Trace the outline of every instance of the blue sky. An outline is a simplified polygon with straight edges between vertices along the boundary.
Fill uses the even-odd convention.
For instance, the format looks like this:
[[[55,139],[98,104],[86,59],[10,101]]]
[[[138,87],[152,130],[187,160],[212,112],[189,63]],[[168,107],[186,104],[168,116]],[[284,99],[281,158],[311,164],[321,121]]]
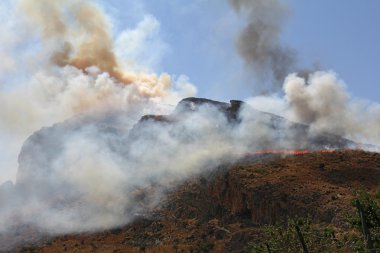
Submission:
[[[377,74],[380,72],[380,31],[379,27],[380,23],[380,1],[374,0],[349,0],[351,1],[337,0],[332,1],[326,0],[310,1],[290,0],[293,14],[288,23],[284,32],[284,40],[290,45],[298,50],[300,59],[302,63],[309,64],[313,61],[318,61],[321,65],[323,69],[331,69],[337,72],[342,79],[346,82],[348,89],[353,96],[369,99],[380,103],[379,89],[380,85],[380,80]]]
[[[256,94],[253,87],[254,79],[246,70],[242,61],[236,53],[234,44],[237,34],[244,25],[244,20],[233,12],[226,1],[220,0],[195,0],[191,1],[179,0],[158,0],[126,1],[112,0],[107,2],[108,10],[120,29],[134,25],[146,14],[152,14],[161,24],[159,34],[161,39],[167,45],[167,49],[163,55],[159,64],[155,67],[157,71],[166,71],[174,75],[186,74],[198,88],[198,96],[226,100],[233,98],[243,99]],[[374,0],[333,0],[320,0],[316,1],[306,0],[283,0],[288,4],[291,11],[288,21],[284,26],[281,38],[284,44],[296,50],[300,67],[310,67],[316,63],[324,70],[334,70],[345,82],[352,96],[379,102],[380,98],[378,94],[380,82],[377,74],[380,70],[380,28],[380,1]]]

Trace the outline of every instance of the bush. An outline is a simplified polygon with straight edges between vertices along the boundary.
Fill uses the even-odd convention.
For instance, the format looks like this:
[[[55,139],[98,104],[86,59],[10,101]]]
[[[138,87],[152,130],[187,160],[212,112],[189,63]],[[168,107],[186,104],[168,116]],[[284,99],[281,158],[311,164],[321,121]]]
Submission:
[[[297,225],[301,233],[304,241],[309,252],[347,252],[349,249],[354,252],[369,252],[369,247],[371,244],[373,248],[380,248],[380,186],[373,196],[364,190],[360,190],[356,192],[357,197],[352,204],[365,215],[363,217],[370,234],[371,243],[368,243],[367,239],[364,235],[360,214],[357,210],[348,219],[352,226],[353,230],[342,232],[331,226],[315,224],[312,223],[310,219],[304,218],[290,219],[286,222],[282,224],[266,226],[263,228],[264,234],[264,242],[253,244],[251,248],[252,252],[303,252],[302,244],[296,230]]]
[[[374,248],[380,248],[380,194],[379,189],[374,196],[363,190],[356,191],[357,199],[352,203],[356,208],[361,209],[364,215],[364,219],[368,229],[372,243]],[[359,231],[363,232],[363,227],[359,213],[355,214],[350,219],[351,225]],[[367,243],[366,238],[362,235],[363,240],[362,242],[365,246]]]
[[[309,252],[338,252],[343,251],[345,245],[335,237],[335,229],[328,227],[321,227],[311,223],[310,219],[299,218],[295,219],[289,219],[285,224],[264,226],[264,235],[267,240],[263,243],[252,245],[252,252],[303,252],[302,244],[296,230],[296,226],[298,226]]]

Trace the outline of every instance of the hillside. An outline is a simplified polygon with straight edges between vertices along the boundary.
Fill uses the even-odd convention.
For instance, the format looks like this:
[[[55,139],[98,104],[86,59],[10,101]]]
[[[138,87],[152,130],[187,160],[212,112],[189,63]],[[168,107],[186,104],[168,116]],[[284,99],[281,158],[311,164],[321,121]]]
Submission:
[[[261,232],[260,225],[279,222],[288,217],[309,215],[313,221],[322,224],[330,224],[343,231],[350,229],[346,219],[347,213],[354,212],[351,202],[355,197],[354,190],[362,188],[373,192],[380,182],[380,154],[360,151],[338,151],[329,153],[316,153],[292,156],[268,155],[247,157],[233,164],[222,166],[182,183],[178,188],[170,192],[162,208],[153,210],[146,214],[138,215],[133,223],[123,227],[92,234],[80,234],[60,236],[29,248],[35,252],[199,252],[240,252],[248,247],[249,243],[260,238]],[[144,193],[142,192],[140,201],[144,201]]]
[[[333,134],[312,132],[307,125],[291,122],[279,116],[255,110],[241,101],[226,103],[199,98],[186,98],[179,103],[170,115],[147,115],[137,119],[122,111],[107,111],[97,114],[80,115],[61,123],[40,129],[26,140],[19,155],[19,167],[15,184],[8,182],[0,187],[1,214],[3,218],[0,234],[0,250],[41,250],[45,252],[73,251],[82,252],[131,252],[135,251],[168,252],[180,249],[186,252],[201,252],[214,251],[239,252],[246,249],[252,241],[262,240],[262,225],[275,224],[295,216],[310,217],[319,224],[329,224],[343,231],[348,228],[345,216],[352,211],[351,202],[354,198],[356,189],[363,187],[367,190],[374,191],[380,179],[380,154],[352,150],[362,145]]]

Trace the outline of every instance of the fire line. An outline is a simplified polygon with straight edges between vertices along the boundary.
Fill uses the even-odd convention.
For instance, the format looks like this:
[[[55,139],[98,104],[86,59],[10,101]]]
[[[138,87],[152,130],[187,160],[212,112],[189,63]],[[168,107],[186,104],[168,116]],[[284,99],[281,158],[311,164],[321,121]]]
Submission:
[[[273,154],[277,154],[296,155],[301,155],[315,153],[331,153],[341,151],[348,151],[353,149],[332,149],[330,150],[265,150],[255,151],[254,153],[250,153],[254,155]]]

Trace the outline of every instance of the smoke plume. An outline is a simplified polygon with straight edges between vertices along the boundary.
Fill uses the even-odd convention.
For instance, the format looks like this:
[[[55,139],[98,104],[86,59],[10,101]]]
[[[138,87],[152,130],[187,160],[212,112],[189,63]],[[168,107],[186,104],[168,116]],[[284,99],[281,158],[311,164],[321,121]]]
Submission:
[[[239,53],[260,79],[259,91],[265,93],[278,92],[282,84],[285,96],[281,98],[274,96],[260,96],[249,100],[254,106],[265,111],[271,111],[284,116],[295,121],[310,125],[311,133],[317,134],[326,133],[334,133],[360,142],[378,144],[380,140],[378,130],[380,123],[380,113],[378,104],[351,98],[345,88],[345,84],[333,72],[319,71],[320,66],[316,65],[310,69],[298,69],[296,74],[288,74],[296,69],[296,59],[294,51],[282,45],[280,41],[280,35],[282,27],[288,16],[288,9],[284,2],[277,0],[228,0],[232,7],[239,13],[246,13],[248,24],[239,35],[236,44]]]
[[[50,62],[55,65],[61,67],[69,65],[73,66],[85,72],[87,68],[95,66],[102,72],[106,72],[113,78],[122,84],[126,85],[138,82],[142,82],[149,86],[156,86],[149,91],[142,89],[141,91],[143,96],[161,96],[168,83],[159,88],[160,78],[153,74],[131,72],[125,62],[124,62],[116,55],[111,30],[112,24],[101,8],[93,2],[86,0],[76,1],[72,0],[64,1],[52,1],[44,0],[40,1],[26,0],[20,0],[18,8],[25,18],[28,26],[40,33],[41,44],[45,47],[50,48],[50,52],[46,54],[50,56]]]
[[[347,91],[344,82],[338,78],[336,74],[332,72],[316,72],[310,75],[308,79],[298,77],[294,74],[289,75],[286,79],[284,85],[285,99],[288,105],[288,118],[310,125],[310,131],[319,134],[329,132],[355,140],[364,143],[370,143],[378,145],[380,142],[379,134],[380,124],[380,105],[356,99],[352,99]]]
[[[144,147],[143,141],[130,151],[123,151],[120,143],[128,147],[129,141],[120,142],[144,114],[168,114],[182,98],[196,95],[196,89],[184,75],[174,78],[166,73],[157,74],[147,66],[142,66],[123,51],[124,43],[139,42],[132,49],[137,52],[146,50],[141,45],[152,45],[159,28],[159,22],[152,16],[147,16],[135,27],[130,27],[116,35],[112,32],[113,25],[101,7],[92,1],[42,1],[20,0],[14,3],[0,3],[1,11],[5,5],[8,11],[7,26],[2,30],[4,37],[15,38],[0,54],[14,60],[11,71],[0,73],[7,84],[0,87],[0,100],[2,104],[0,111],[0,182],[11,180],[0,185],[1,251],[21,241],[3,239],[2,234],[10,235],[17,230],[30,225],[41,233],[58,234],[68,232],[93,231],[122,225],[131,220],[139,210],[144,210],[133,197],[133,193],[150,186],[151,180],[160,183],[161,174],[154,176],[155,162],[159,161],[159,149],[145,166],[138,163],[150,154],[128,155]],[[157,195],[149,202],[153,205],[161,198],[157,187]],[[6,74],[19,74],[20,79]],[[156,144],[164,151],[165,145]],[[74,118],[65,123],[53,125]]]
[[[289,72],[294,69],[295,59],[295,55],[294,51],[281,45],[280,38],[281,29],[283,24],[286,20],[288,13],[286,6],[279,0],[228,0],[235,11],[247,14],[247,25],[240,34],[236,42],[237,50],[244,60],[259,78],[261,82],[267,81],[265,89],[260,92],[273,91],[280,87],[284,79]]]
[[[338,78],[337,74],[331,71],[318,71],[305,77],[301,77],[295,73],[287,75],[283,87],[284,97],[272,96],[262,96],[249,99],[248,103],[259,110],[270,112],[283,116],[295,122],[300,122],[309,126],[309,135],[315,136],[327,133],[336,134],[361,143],[379,145],[380,143],[380,104],[351,97],[347,90],[344,82]]]
[[[14,3],[1,2],[1,8],[9,10],[1,17],[7,22],[2,31],[3,37],[12,38],[12,43],[7,43],[7,48],[0,48],[0,55],[4,55],[13,60],[12,69],[1,73],[0,79],[7,83],[0,88],[0,98],[2,105],[0,112],[0,138],[3,140],[1,166],[6,171],[0,175],[0,182],[15,178],[15,171],[18,153],[24,140],[32,133],[40,128],[68,119],[77,114],[114,110],[121,110],[129,113],[135,120],[147,113],[165,113],[183,97],[196,95],[196,88],[183,76],[174,79],[167,73],[156,74],[147,66],[140,66],[131,59],[126,59],[116,54],[123,46],[123,42],[119,42],[116,51],[113,39],[120,36],[111,34],[113,25],[100,6],[91,1],[44,1],[20,0]],[[124,43],[129,43],[127,39],[134,40],[134,36],[156,32],[159,27],[154,17],[143,18],[156,26],[145,25],[127,29],[131,34],[124,37]],[[144,39],[138,38],[143,46]],[[136,51],[144,49],[134,47]],[[26,78],[14,78],[18,75]]]
[[[130,77],[126,76],[122,71],[117,58],[113,51],[113,42],[111,36],[110,29],[111,25],[100,8],[93,3],[86,1],[52,1],[44,0],[40,1],[22,0],[20,3],[20,7],[31,24],[37,26],[44,40],[54,43],[60,47],[55,48],[51,56],[51,62],[59,66],[71,65],[83,70],[92,66],[96,66],[102,71],[108,73],[119,81],[125,84],[131,84],[134,80]]]

